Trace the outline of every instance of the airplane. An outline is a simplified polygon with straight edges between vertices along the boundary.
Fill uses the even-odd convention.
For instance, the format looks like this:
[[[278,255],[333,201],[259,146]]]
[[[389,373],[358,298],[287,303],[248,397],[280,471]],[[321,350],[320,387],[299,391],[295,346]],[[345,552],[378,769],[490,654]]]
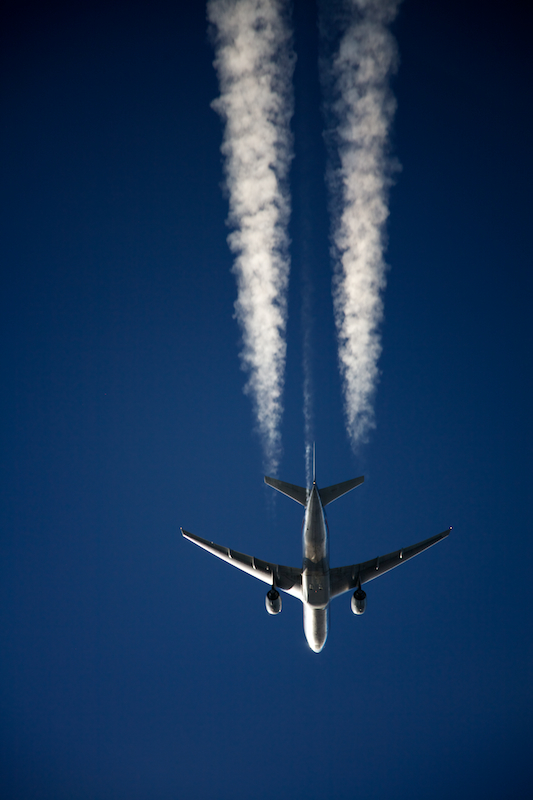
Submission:
[[[200,547],[237,568],[271,586],[264,600],[268,614],[275,615],[282,611],[282,601],[278,589],[297,598],[303,603],[303,617],[304,633],[311,650],[318,654],[323,648],[327,639],[329,602],[333,599],[349,591],[355,590],[351,600],[351,610],[356,615],[362,615],[366,609],[366,592],[362,589],[363,585],[407,561],[447,537],[452,528],[420,542],[362,563],[341,567],[329,568],[328,539],[328,529],[324,509],[328,505],[364,482],[364,475],[320,490],[316,483],[313,463],[313,483],[310,490],[265,475],[265,483],[305,507],[303,530],[303,562],[301,568],[284,566],[262,560],[214,543],[191,533],[181,528],[182,535]]]

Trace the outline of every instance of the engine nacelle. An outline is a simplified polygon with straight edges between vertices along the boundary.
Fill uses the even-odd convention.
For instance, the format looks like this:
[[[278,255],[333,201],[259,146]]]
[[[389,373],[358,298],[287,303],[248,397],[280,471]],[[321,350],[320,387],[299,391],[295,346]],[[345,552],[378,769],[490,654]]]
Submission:
[[[365,612],[366,608],[366,593],[359,587],[354,593],[351,600],[351,609],[354,615],[361,615]]]
[[[276,589],[272,588],[267,594],[265,600],[266,609],[269,614],[275,615],[281,612],[282,608],[282,602],[281,597],[279,593]]]

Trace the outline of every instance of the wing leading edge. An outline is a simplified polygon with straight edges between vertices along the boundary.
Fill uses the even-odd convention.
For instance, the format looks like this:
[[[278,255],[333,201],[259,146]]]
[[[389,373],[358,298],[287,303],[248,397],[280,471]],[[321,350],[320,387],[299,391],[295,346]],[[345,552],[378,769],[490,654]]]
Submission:
[[[239,552],[207,540],[188,532],[181,528],[182,535],[186,538],[215,556],[267,584],[272,585],[274,577],[277,588],[302,600],[302,576],[301,569],[274,564]]]
[[[364,584],[397,567],[445,538],[449,535],[451,528],[437,535],[410,546],[359,564],[330,569],[330,594],[332,598],[356,588],[359,583]]]

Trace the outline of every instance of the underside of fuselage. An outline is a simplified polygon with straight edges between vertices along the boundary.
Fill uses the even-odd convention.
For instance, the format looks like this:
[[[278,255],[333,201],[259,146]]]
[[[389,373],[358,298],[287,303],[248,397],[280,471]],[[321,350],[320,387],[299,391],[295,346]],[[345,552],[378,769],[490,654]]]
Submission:
[[[328,538],[324,512],[320,496],[315,482],[313,484],[306,508],[303,533],[302,596],[304,629],[305,635],[309,645],[314,652],[321,652],[327,638],[328,616],[328,607],[330,596]]]

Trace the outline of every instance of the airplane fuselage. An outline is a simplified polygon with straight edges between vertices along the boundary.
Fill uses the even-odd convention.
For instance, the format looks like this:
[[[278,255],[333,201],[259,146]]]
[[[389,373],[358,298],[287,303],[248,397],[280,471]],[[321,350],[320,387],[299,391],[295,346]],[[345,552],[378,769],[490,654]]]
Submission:
[[[328,608],[330,596],[328,534],[324,511],[316,483],[314,483],[308,501],[304,518],[303,541],[302,590],[304,633],[309,645],[315,652],[320,652],[326,641],[328,629]]]

